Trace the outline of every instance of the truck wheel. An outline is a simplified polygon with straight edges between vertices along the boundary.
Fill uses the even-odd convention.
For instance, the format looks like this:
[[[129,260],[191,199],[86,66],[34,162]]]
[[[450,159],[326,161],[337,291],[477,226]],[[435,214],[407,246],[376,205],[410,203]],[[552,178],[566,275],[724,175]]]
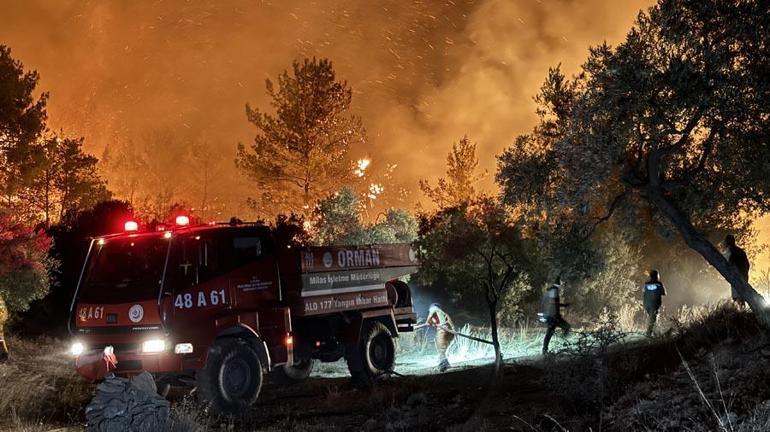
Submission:
[[[196,373],[197,392],[204,403],[214,411],[221,414],[232,415],[241,413],[257,400],[262,384],[262,369],[258,354],[244,339],[223,339],[218,341],[210,348],[206,365]]]
[[[291,366],[285,364],[275,370],[275,378],[280,382],[286,384],[293,384],[304,380],[311,374],[314,364],[314,359],[305,359]]]
[[[369,384],[386,379],[390,376],[395,362],[395,344],[391,332],[385,325],[378,321],[366,321],[363,326],[359,342],[346,348],[345,356],[350,373],[354,380],[360,383]]]

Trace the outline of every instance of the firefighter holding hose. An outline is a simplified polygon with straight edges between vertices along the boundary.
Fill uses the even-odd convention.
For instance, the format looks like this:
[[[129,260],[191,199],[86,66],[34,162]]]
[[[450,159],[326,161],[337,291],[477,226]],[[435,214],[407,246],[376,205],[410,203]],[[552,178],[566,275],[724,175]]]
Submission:
[[[436,328],[436,347],[439,354],[439,362],[437,369],[441,372],[446,371],[450,366],[446,354],[447,350],[454,338],[454,325],[448,314],[442,310],[439,304],[434,303],[429,306],[428,316],[425,325]]]

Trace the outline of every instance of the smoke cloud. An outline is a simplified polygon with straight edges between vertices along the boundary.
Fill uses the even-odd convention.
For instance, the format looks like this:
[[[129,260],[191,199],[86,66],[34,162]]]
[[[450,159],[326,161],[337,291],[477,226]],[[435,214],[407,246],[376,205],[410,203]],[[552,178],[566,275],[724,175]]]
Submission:
[[[86,138],[86,148],[98,156],[129,146],[146,148],[148,137],[173,134],[169,147],[203,143],[222,167],[210,193],[226,205],[229,212],[246,211],[242,205],[250,187],[232,167],[237,142],[249,143],[256,132],[245,119],[244,104],[269,108],[264,89],[264,78],[275,77],[296,59],[315,56],[331,58],[340,77],[346,79],[355,91],[354,106],[368,128],[368,146],[353,149],[355,157],[372,156],[372,170],[397,163],[397,182],[412,193],[408,206],[423,198],[416,190],[418,178],[434,178],[444,171],[445,156],[452,143],[467,134],[477,142],[481,168],[494,172],[495,156],[518,134],[530,130],[535,119],[533,98],[549,67],[561,63],[566,71],[574,72],[586,57],[588,45],[621,41],[639,10],[650,5],[650,0],[615,2],[596,0],[472,0],[363,2],[352,0],[319,1],[303,0],[278,1],[258,0],[209,1],[161,0],[147,2],[79,0],[45,1],[0,0],[0,43],[9,45],[16,57],[41,74],[41,89],[51,92],[49,111],[51,128]],[[118,186],[127,174],[114,169],[105,173],[122,199],[134,192]],[[191,167],[172,163],[166,167],[166,179],[190,177]],[[170,191],[193,203],[199,202],[200,187]],[[491,175],[484,187],[492,188]]]

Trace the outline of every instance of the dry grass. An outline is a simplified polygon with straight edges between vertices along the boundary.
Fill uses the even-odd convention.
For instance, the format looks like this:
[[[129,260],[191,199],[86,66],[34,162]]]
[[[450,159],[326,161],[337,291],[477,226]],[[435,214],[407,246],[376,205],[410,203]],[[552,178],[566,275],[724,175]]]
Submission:
[[[67,354],[67,348],[64,342],[48,338],[29,340],[10,338],[9,343],[12,358],[6,363],[0,365],[0,425],[11,425],[18,430],[35,430],[38,425],[57,424],[76,424],[83,421],[83,408],[92,395],[92,386],[77,375],[75,371],[72,358]]]

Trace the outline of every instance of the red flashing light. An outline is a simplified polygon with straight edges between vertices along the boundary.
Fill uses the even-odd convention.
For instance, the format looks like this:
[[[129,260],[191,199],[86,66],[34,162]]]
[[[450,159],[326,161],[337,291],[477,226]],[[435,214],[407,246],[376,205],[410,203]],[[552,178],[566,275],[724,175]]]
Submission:
[[[185,226],[189,225],[190,221],[189,217],[185,215],[180,215],[176,217],[175,222],[177,226]]]
[[[138,223],[135,221],[129,220],[124,223],[124,230],[128,232],[129,231],[138,231]]]
[[[162,231],[166,231],[166,226],[161,224],[160,224],[156,226],[156,230],[162,232]]]

